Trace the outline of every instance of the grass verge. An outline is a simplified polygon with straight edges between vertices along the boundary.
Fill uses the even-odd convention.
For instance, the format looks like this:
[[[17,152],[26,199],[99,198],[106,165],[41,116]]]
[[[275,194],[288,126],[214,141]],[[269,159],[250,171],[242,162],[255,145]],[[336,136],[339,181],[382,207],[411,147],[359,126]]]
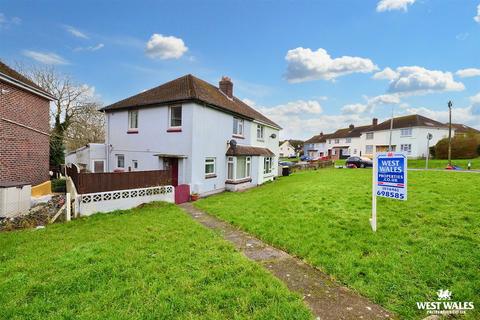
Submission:
[[[52,225],[42,230],[27,230],[0,234],[0,319],[54,319],[65,318],[93,319],[308,319],[312,316],[298,295],[289,292],[287,288],[261,267],[248,260],[217,235],[187,217],[179,208],[172,205],[157,203],[140,208],[111,214],[101,214],[63,224]]]
[[[477,309],[467,314],[467,319],[480,319],[480,174],[451,172],[409,172],[409,201],[400,201],[378,198],[378,232],[373,234],[368,221],[371,214],[371,170],[324,169],[324,170],[300,172],[272,183],[241,193],[225,193],[200,200],[196,206],[257,236],[267,242],[303,258],[345,284],[406,319],[414,319],[426,316],[425,311],[418,311],[416,301],[437,301],[436,290],[447,289],[453,292],[453,301],[474,301]]]

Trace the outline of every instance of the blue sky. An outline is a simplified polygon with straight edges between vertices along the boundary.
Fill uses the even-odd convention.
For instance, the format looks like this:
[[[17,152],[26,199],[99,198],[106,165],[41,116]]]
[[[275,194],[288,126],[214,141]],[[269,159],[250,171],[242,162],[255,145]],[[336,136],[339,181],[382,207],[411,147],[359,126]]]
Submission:
[[[387,118],[393,105],[396,114],[420,113],[442,121],[447,119],[447,100],[454,101],[454,121],[480,127],[480,1],[455,0],[289,1],[0,1],[0,58],[11,65],[18,61],[26,63],[52,64],[61,71],[70,74],[80,83],[94,87],[96,93],[106,105],[185,74],[191,73],[216,85],[222,75],[229,75],[234,83],[234,94],[261,110],[285,128],[280,135],[285,138],[306,138],[321,131],[328,132],[352,123],[359,125],[369,123],[372,117]]]

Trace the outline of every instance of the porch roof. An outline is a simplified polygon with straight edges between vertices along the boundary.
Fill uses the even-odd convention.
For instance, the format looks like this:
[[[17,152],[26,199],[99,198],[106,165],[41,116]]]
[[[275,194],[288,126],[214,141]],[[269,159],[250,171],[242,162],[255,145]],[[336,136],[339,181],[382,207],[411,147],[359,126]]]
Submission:
[[[163,158],[179,158],[183,159],[184,158],[189,158],[185,155],[181,155],[169,154],[154,154],[154,156],[157,156]]]
[[[270,157],[275,156],[275,155],[272,151],[267,148],[248,146],[236,145],[234,148],[230,146],[226,153],[226,156],[263,156]]]

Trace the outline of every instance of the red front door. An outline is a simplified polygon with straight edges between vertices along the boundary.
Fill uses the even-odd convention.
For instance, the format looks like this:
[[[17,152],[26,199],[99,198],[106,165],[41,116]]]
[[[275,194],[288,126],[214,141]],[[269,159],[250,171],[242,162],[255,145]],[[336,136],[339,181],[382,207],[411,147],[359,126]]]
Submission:
[[[178,187],[178,158],[165,158],[164,162],[165,164],[165,169],[171,171],[171,175],[172,185],[176,187],[177,185]]]

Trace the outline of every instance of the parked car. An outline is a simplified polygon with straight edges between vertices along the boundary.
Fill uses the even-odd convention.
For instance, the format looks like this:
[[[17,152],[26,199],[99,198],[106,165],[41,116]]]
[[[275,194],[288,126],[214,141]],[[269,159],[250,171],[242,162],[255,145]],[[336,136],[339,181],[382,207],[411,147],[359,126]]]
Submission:
[[[303,161],[308,161],[312,160],[312,158],[308,156],[304,155],[300,157],[300,160]]]
[[[294,162],[284,161],[279,161],[279,166],[286,167],[290,167],[296,164]]]
[[[365,157],[351,156],[353,157],[349,157],[346,161],[346,166],[349,167],[354,168],[358,168],[373,167],[373,163],[372,160],[366,157]]]

